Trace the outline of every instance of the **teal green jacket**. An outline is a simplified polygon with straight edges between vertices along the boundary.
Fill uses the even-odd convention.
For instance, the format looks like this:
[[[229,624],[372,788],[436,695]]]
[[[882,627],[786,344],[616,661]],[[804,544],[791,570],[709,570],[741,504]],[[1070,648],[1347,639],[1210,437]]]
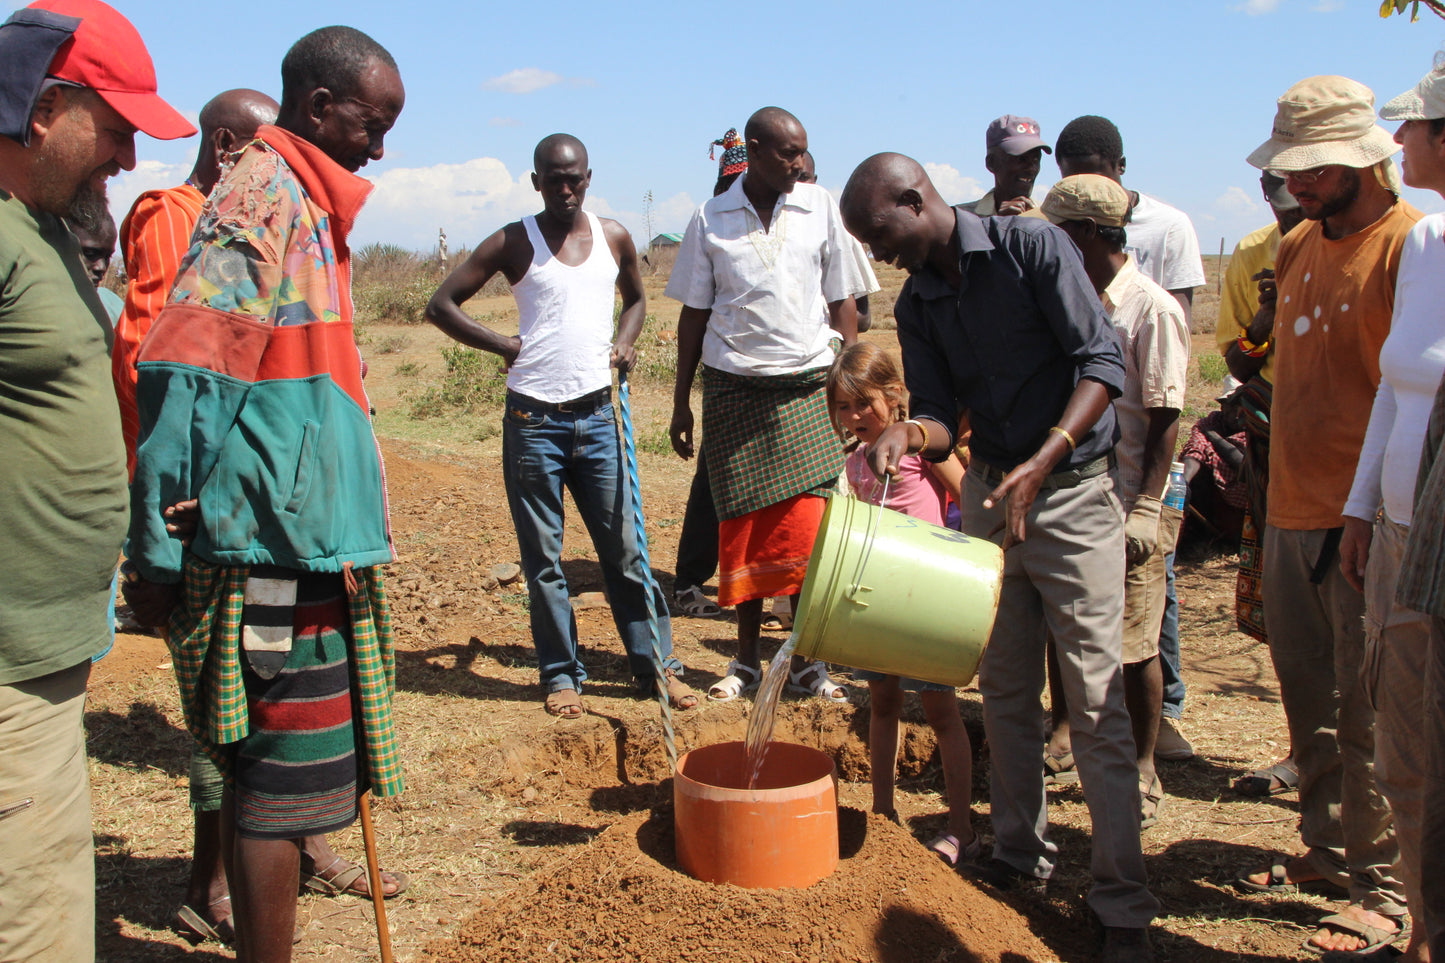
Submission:
[[[140,420],[128,555],[148,581],[179,583],[183,565],[182,545],[165,531],[164,508],[185,499],[198,498],[201,523],[189,551],[218,566],[270,563],[304,571],[335,572],[384,564],[394,560],[381,455],[373,433],[352,326],[347,232],[371,185],[342,169],[312,145],[274,127],[264,127],[208,201],[168,302],[148,334],[138,356],[137,404]]]

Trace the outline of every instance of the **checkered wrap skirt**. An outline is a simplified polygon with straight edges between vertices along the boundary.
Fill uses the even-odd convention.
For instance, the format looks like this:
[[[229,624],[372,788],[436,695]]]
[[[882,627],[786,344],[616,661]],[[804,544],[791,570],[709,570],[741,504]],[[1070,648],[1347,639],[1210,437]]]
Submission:
[[[827,368],[816,368],[793,374],[773,376],[741,376],[703,366],[703,447],[719,520],[734,519],[805,493],[824,494],[833,489],[845,463],[842,445],[829,420],[825,392]]]

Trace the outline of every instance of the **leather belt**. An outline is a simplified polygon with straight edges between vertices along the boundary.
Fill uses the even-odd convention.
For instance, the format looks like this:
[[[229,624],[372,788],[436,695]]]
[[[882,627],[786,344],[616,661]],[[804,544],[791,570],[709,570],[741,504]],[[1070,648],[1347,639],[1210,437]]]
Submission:
[[[593,411],[612,401],[612,387],[608,386],[574,399],[559,403],[546,402],[515,391],[509,391],[510,395],[525,406],[546,412],[567,413],[583,413]]]
[[[1040,490],[1070,489],[1077,486],[1089,479],[1104,474],[1115,465],[1115,457],[1112,451],[1106,456],[1098,458],[1077,468],[1050,474],[1042,480]],[[1008,472],[974,459],[969,464],[969,471],[976,471],[987,485],[994,487],[1002,483]]]

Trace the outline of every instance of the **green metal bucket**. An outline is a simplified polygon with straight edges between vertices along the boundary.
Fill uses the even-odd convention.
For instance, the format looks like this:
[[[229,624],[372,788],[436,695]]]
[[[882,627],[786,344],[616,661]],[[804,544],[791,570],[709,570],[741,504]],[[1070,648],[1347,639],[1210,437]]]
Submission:
[[[966,685],[975,676],[997,614],[1004,558],[998,545],[845,496],[830,497],[809,561],[795,619],[796,654],[837,664],[954,686]]]

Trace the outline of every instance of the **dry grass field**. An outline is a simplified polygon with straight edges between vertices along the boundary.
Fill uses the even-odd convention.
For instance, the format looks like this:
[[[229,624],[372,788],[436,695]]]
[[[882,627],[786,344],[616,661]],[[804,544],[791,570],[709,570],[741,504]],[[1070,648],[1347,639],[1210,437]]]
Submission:
[[[564,558],[590,672],[585,718],[559,722],[542,711],[521,583],[487,589],[490,566],[518,558],[500,472],[500,383],[492,360],[456,351],[430,326],[372,319],[360,333],[387,464],[399,560],[388,573],[397,615],[397,712],[408,779],[406,794],[375,806],[383,864],[411,875],[409,892],[388,907],[399,960],[506,958],[508,926],[482,925],[524,893],[547,893],[546,881],[589,856],[606,827],[650,813],[666,816],[671,796],[655,706],[633,698],[627,668],[602,597],[599,570],[582,526],[570,517]],[[1161,767],[1168,797],[1160,824],[1144,836],[1153,885],[1164,906],[1155,941],[1163,960],[1301,960],[1309,923],[1332,908],[1319,897],[1243,897],[1227,885],[1237,873],[1295,842],[1294,798],[1246,801],[1228,790],[1231,778],[1282,755],[1287,742],[1267,652],[1232,627],[1233,556],[1217,556],[1179,568],[1184,666],[1190,689],[1185,725],[1199,756]],[[167,927],[182,895],[188,856],[187,751],[169,658],[159,639],[127,633],[94,672],[88,714],[99,876],[100,958],[110,962],[230,959],[230,951],[212,945],[189,949]],[[662,297],[665,269],[647,278],[650,310],[633,397],[653,566],[667,589],[692,468],[666,446],[677,305]],[[1049,953],[1063,960],[1091,960],[1094,935],[1081,904],[1088,882],[1088,822],[1077,788],[1050,794],[1062,861],[1047,899],[1013,904]],[[844,806],[868,808],[866,688],[844,707],[787,698],[780,713],[779,737],[824,748],[837,760]],[[301,899],[298,960],[337,963],[377,959],[369,905],[357,899],[308,896]],[[915,705],[909,710],[899,808],[906,829],[925,840],[942,826],[942,784],[930,733]],[[700,691],[722,674],[736,629],[728,620],[674,618],[676,646]],[[1209,409],[1222,370],[1212,349],[1217,259],[1207,258],[1211,280],[1198,299],[1188,422]],[[751,702],[740,701],[677,714],[680,749],[741,737]],[[979,755],[974,788],[975,823],[988,838],[987,761],[977,691],[959,694]],[[913,959],[970,960],[965,922],[944,919],[934,947]],[[889,310],[903,276],[885,268],[870,341],[897,348]],[[493,291],[470,304],[472,314],[515,331],[516,313],[505,291]],[[746,913],[732,923],[737,954],[707,955],[708,959],[751,959],[754,933]],[[564,927],[544,957],[587,959]],[[666,926],[670,907],[661,904],[614,925]],[[333,839],[339,850],[360,859],[360,834],[353,829]],[[958,877],[928,873],[929,886],[969,887]],[[881,930],[877,949],[859,959],[894,960]],[[906,858],[893,874],[904,888],[911,875]],[[670,933],[685,948],[691,935],[683,924]],[[490,947],[466,948],[484,930]],[[920,843],[911,858],[931,862]]]

